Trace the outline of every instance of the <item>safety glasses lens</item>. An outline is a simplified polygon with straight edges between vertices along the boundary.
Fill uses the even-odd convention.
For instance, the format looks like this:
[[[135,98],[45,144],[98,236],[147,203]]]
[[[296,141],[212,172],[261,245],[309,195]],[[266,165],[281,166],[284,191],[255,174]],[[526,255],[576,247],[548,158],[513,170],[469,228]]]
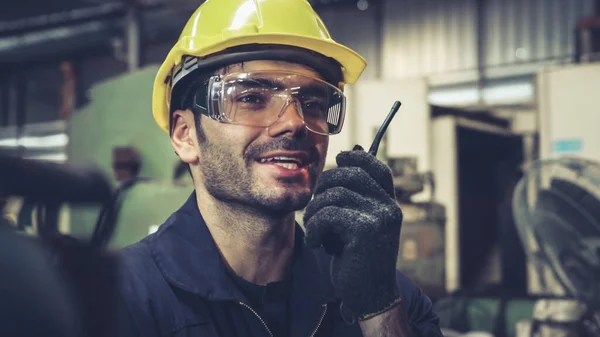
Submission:
[[[218,84],[220,93],[219,111],[230,122],[241,124],[257,126],[269,126],[280,118],[284,112],[292,106],[296,109],[310,130],[323,134],[332,134],[339,133],[344,120],[345,104],[345,98],[341,90],[321,80],[297,74],[267,72],[269,73],[242,73],[226,75]]]

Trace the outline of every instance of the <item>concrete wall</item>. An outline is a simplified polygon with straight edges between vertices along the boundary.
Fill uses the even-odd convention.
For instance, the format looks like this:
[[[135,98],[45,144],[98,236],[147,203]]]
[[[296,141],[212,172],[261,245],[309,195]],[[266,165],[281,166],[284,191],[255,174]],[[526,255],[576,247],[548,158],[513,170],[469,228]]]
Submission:
[[[386,132],[388,145],[386,156],[417,156],[424,169],[430,169],[430,162],[428,152],[430,133],[430,112],[427,100],[428,89],[423,79],[415,80],[392,81],[362,80],[354,85],[350,85],[345,88],[345,93],[347,97],[347,114],[343,130],[340,134],[330,138],[329,155],[327,159],[327,164],[334,164],[335,155],[340,151],[350,149],[354,144],[359,144],[366,149],[371,145],[375,135],[396,100],[402,101],[402,105]]]
[[[460,282],[460,258],[459,253],[460,242],[458,218],[458,195],[457,138],[456,129],[457,123],[456,118],[449,116],[434,119],[432,123],[432,155],[433,171],[436,181],[436,201],[444,206],[446,210],[445,243],[446,290],[451,291],[458,289]]]
[[[426,81],[422,78],[399,81],[385,81],[365,80],[354,85],[348,95],[352,103],[349,110],[349,118],[353,120],[352,131],[355,137],[355,141],[366,149],[370,147],[376,133],[388,114],[394,102],[398,100],[403,104],[389,127],[387,134],[387,157],[404,157],[409,156],[418,158],[418,169],[426,171],[431,169],[430,149],[431,145],[431,127],[430,108],[427,101],[428,89]]]

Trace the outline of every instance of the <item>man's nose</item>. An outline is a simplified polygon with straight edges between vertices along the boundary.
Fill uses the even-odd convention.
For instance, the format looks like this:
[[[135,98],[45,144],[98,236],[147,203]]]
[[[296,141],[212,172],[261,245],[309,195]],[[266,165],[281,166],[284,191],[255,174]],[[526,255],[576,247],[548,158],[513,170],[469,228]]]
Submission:
[[[301,114],[300,109],[297,101],[293,101],[285,106],[280,116],[268,129],[268,133],[271,137],[275,137],[283,135],[288,133],[295,137],[301,135],[305,135],[307,131],[305,122]]]

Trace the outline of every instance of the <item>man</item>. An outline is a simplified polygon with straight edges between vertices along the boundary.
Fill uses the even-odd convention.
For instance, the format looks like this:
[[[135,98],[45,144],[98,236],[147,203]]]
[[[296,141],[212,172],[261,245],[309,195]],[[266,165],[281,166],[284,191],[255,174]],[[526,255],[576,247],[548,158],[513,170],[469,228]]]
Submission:
[[[387,167],[361,149],[338,154],[338,168],[322,173],[330,135],[340,132],[345,112],[343,84],[356,82],[366,64],[358,54],[332,40],[322,22],[306,0],[208,0],[196,11],[157,74],[153,98],[153,115],[159,126],[170,134],[173,149],[190,168],[195,186],[195,194],[152,235],[123,251],[124,277],[122,289],[131,336],[292,336],[357,336],[376,337],[442,336],[430,301],[414,284],[395,270],[402,214],[395,201],[391,174]],[[294,220],[294,211],[305,208],[306,237]]]
[[[139,152],[135,148],[127,146],[120,146],[112,148],[112,166],[114,178],[120,183],[126,182],[136,178],[138,178],[142,164]]]

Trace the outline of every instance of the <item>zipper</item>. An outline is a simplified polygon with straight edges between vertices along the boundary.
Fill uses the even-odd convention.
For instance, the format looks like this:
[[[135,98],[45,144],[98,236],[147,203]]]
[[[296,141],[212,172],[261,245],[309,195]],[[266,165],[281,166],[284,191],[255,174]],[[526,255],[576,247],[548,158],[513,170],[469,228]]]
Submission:
[[[251,311],[260,321],[261,322],[268,333],[270,337],[274,337],[272,333],[268,327],[266,323],[258,313],[248,305],[242,302],[239,302],[239,304]],[[327,311],[327,304],[323,304],[323,311],[321,315],[317,325],[312,333],[309,337],[314,337],[321,325],[323,321]]]
[[[313,332],[310,336],[310,337],[314,337],[321,325],[323,321],[327,311],[327,304],[323,304],[323,306],[322,306],[324,309],[316,327]]]
[[[258,313],[248,305],[242,302],[239,302],[239,304],[251,311],[260,321],[261,322],[268,333],[270,337],[274,337],[272,333],[265,322],[259,314],[258,316]]]

